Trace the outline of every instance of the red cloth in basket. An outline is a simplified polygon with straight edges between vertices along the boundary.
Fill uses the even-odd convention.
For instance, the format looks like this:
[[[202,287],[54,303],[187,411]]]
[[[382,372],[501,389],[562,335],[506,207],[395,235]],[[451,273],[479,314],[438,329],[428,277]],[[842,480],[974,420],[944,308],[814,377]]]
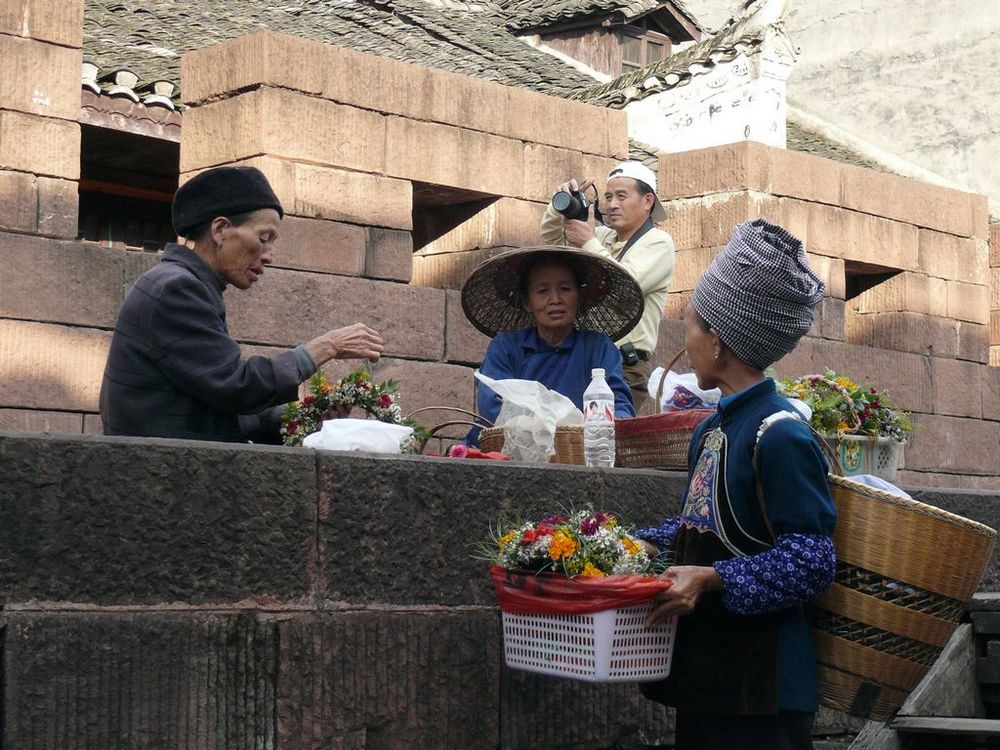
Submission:
[[[631,606],[649,601],[658,593],[671,587],[671,581],[658,578],[634,575],[570,578],[560,574],[546,573],[514,572],[495,565],[490,570],[502,612],[521,614],[583,614]]]

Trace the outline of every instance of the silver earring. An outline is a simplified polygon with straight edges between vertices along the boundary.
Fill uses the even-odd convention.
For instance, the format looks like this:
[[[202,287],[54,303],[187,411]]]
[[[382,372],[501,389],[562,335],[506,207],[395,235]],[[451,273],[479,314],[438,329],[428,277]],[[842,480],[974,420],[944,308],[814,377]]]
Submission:
[[[718,350],[717,349],[714,353],[714,357],[717,361],[719,359],[720,355],[720,351]]]

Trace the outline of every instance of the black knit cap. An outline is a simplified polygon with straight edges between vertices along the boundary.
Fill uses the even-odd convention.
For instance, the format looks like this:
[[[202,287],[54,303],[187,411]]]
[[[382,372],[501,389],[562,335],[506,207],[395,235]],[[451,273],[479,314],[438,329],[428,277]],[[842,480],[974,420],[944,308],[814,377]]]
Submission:
[[[177,235],[186,237],[188,231],[217,217],[227,217],[268,208],[274,209],[283,217],[283,209],[280,202],[263,173],[253,167],[218,167],[198,174],[179,188],[175,194],[172,206],[172,224]]]

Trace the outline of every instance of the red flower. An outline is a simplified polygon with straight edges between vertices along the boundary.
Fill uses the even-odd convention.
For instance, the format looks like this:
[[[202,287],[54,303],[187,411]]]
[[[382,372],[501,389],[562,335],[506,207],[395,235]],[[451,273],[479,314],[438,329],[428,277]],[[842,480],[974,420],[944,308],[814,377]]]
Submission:
[[[307,395],[302,399],[301,404],[302,406],[307,407],[311,406],[315,401],[315,397],[311,395]]]
[[[393,397],[389,394],[382,394],[377,401],[377,405],[381,408],[389,408],[393,403]]]
[[[298,426],[298,422],[295,420],[291,420],[287,423],[286,428],[288,435],[294,434],[297,430]]]

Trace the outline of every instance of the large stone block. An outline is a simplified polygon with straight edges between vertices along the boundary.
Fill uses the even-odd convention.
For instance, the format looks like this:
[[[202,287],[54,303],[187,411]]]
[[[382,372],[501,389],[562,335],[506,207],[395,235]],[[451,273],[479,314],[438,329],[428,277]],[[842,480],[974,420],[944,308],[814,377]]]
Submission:
[[[958,320],[987,325],[990,321],[990,287],[976,284],[970,284],[959,281],[947,281],[947,316]]]
[[[374,173],[385,172],[386,118],[380,114],[281,89],[261,88],[229,99],[192,108],[185,113],[180,162],[181,171],[186,172],[249,158],[263,153],[275,157]]]
[[[460,290],[473,271],[483,262],[503,252],[509,251],[511,247],[488,247],[464,252],[452,252],[433,255],[414,255],[414,266],[413,285],[454,290]]]
[[[989,226],[989,261],[991,267],[995,267],[1000,266],[1000,223],[994,223]]]
[[[957,356],[959,359],[982,363],[988,363],[990,342],[989,333],[989,326],[970,322],[959,321],[959,348]]]
[[[40,433],[56,433],[79,434],[83,431],[83,415],[79,413],[37,410],[11,409],[0,408],[0,431]]]
[[[541,244],[540,223],[545,208],[544,204],[504,197],[492,203],[469,219],[422,248],[417,253],[422,256],[453,252],[462,252],[473,249],[501,246],[532,246]]]
[[[982,398],[976,396],[984,392],[984,375],[988,367],[982,364],[937,357],[929,357],[933,390],[933,405],[935,414],[979,419],[983,417]],[[1000,450],[1000,444],[996,447]]]
[[[22,172],[0,171],[0,229],[4,229],[35,233],[38,227],[38,203],[36,179],[34,175]]]
[[[814,320],[809,335],[820,338],[842,341],[845,339],[845,301],[838,299],[824,297],[816,308]]]
[[[59,238],[74,239],[79,236],[79,193],[77,181],[45,177],[36,177],[38,207],[36,231],[41,235]]]
[[[812,253],[902,270],[913,271],[918,268],[918,232],[916,228],[907,224],[861,213],[809,202],[805,207],[808,214],[808,227],[806,237],[800,237]],[[795,212],[797,207],[790,206],[787,201],[782,204],[783,211]]]
[[[525,516],[547,514],[571,501],[576,505],[613,506],[616,513],[638,525],[657,523],[676,509],[685,476],[679,473],[621,469],[599,473],[584,467],[422,458],[359,457],[348,462],[328,452],[318,456],[321,483],[319,536],[328,598],[352,604],[375,602],[396,605],[437,604],[474,604],[492,606],[496,598],[488,579],[486,564],[472,557],[476,542],[488,533],[489,522],[504,513]],[[455,520],[472,518],[483,521],[477,528]],[[421,519],[419,535],[412,532],[417,508]]]
[[[79,179],[80,167],[80,125],[64,120],[11,111],[0,111],[0,168],[74,180]]]
[[[703,273],[723,248],[722,246],[711,247],[696,248],[685,250],[678,250],[676,254],[674,274],[670,284],[670,292],[692,291]]]
[[[83,750],[87,748],[120,748],[130,746],[248,748],[275,747],[276,728],[275,699],[279,645],[276,623],[248,613],[24,613],[7,614],[5,638],[4,746],[38,750]]]
[[[93,244],[61,241],[21,235],[0,234],[0,264],[5,270],[0,276],[0,316],[26,320],[52,322],[104,328],[113,327],[122,299],[123,253]]]
[[[250,292],[230,291],[227,295],[227,318],[232,335],[242,341],[277,346],[290,347],[307,341],[331,329],[363,321],[379,331],[385,340],[385,355],[440,360],[444,349],[444,294],[442,290],[415,287],[396,283],[307,273],[271,268]]]
[[[111,336],[109,331],[6,319],[0,319],[0,406],[77,411],[97,411],[98,397]]]
[[[767,185],[769,168],[766,147],[750,142],[741,143],[669,154],[661,152],[658,173],[660,195],[666,198],[696,197],[718,192],[751,189],[761,190]]]
[[[520,141],[444,125],[417,121],[396,117],[389,117],[387,123],[385,172],[389,175],[443,186],[460,188],[490,195],[522,196],[524,176],[523,146]]]
[[[84,7],[84,0],[61,0],[57,3],[46,0],[0,0],[0,33],[34,39],[68,47],[79,48],[82,44],[83,11]]]
[[[978,198],[975,194],[933,185],[916,180],[856,166],[844,165],[842,173],[841,194],[841,205],[846,208],[895,220],[916,226],[964,237],[986,238],[987,227],[980,214]]]
[[[1000,423],[980,420],[927,414],[915,414],[914,420],[918,430],[906,449],[906,469],[913,471],[927,471],[959,474],[997,476],[1000,472]]]
[[[409,232],[372,227],[367,230],[366,254],[364,276],[372,278],[397,281],[407,283],[411,280],[413,269],[413,235]]]
[[[466,748],[474,750],[498,747],[498,710],[501,676],[500,628],[495,610],[381,609],[301,615],[281,621],[277,626],[281,645],[277,670],[282,677],[277,684],[278,748]]]
[[[853,311],[861,314],[887,312],[912,312],[944,318],[951,317],[948,307],[948,282],[916,273],[902,272],[861,293],[848,303]]]
[[[362,225],[412,230],[412,186],[410,182],[375,175],[291,162],[269,157],[257,157],[237,163],[257,167],[266,175],[288,214],[310,218],[328,219]],[[190,173],[182,176],[182,181],[194,175]]]
[[[866,314],[855,313],[846,317],[846,340],[850,343],[864,346],[929,355],[954,358],[959,356],[960,325],[958,321],[909,312],[883,312]]]
[[[984,419],[992,421],[1000,421],[1000,369],[993,367],[986,367],[983,372],[982,410]]]
[[[0,57],[9,73],[0,80],[0,109],[13,110],[35,115],[77,121],[80,113],[80,90],[82,55],[81,50],[0,33]]]
[[[596,684],[548,677],[517,670],[504,669],[502,682],[499,748],[553,748],[670,747],[674,744],[673,710],[645,699],[634,684]],[[587,721],[551,721],[548,717],[588,717]]]
[[[364,227],[338,222],[292,216],[286,216],[281,223],[280,232],[274,266],[350,276],[360,276],[365,271],[366,233]]]
[[[963,238],[929,230],[919,229],[918,258],[919,270],[928,275],[950,280],[956,280],[976,284],[989,284],[989,263],[987,242],[973,238]]]
[[[460,362],[479,366],[483,358],[490,339],[475,328],[469,321],[464,312],[461,302],[461,293],[457,290],[447,290],[446,295],[446,320],[445,359],[450,362]]]
[[[182,57],[185,102],[191,104],[208,101],[258,86],[276,86],[377,112],[448,125],[533,142],[624,158],[627,154],[627,130],[624,112],[612,111],[454,73],[403,62],[340,47],[266,31],[186,54]],[[592,127],[580,128],[580,122],[595,123]]]
[[[844,260],[807,252],[808,264],[813,271],[824,283],[826,296],[843,301],[846,297],[846,277]]]
[[[90,436],[29,439],[12,433],[0,437],[0,454],[6,477],[0,488],[0,589],[8,604],[36,600],[103,604],[235,603],[252,597],[289,602],[303,601],[311,592],[309,569],[315,555],[315,454],[287,448]]]

